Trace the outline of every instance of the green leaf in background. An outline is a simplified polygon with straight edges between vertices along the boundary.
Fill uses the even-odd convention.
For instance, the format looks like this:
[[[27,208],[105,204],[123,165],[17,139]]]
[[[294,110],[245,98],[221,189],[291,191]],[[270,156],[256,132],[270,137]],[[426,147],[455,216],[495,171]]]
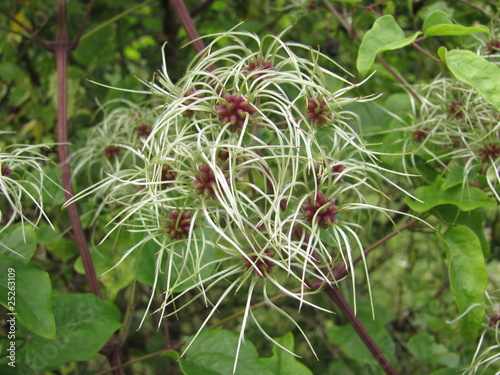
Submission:
[[[56,322],[57,332],[54,340],[50,340],[40,337],[35,337],[26,344],[24,348],[26,355],[26,362],[31,368],[40,373],[45,370],[52,369],[71,361],[85,361],[97,354],[110,338],[121,326],[119,310],[112,304],[104,301],[92,294],[75,294],[57,296],[53,300],[53,309]]]
[[[158,281],[159,285],[164,285],[167,279],[167,275],[165,271],[168,267],[169,256],[173,256],[173,265],[170,277],[172,287],[175,282],[182,282],[174,287],[174,292],[181,292],[193,286],[197,281],[197,277],[204,279],[212,275],[216,268],[215,266],[206,266],[200,271],[197,265],[193,263],[193,259],[190,257],[185,260],[183,255],[186,251],[184,242],[173,246],[169,252],[161,249],[160,245],[153,241],[148,241],[141,248],[136,250],[136,263],[134,267],[134,271],[137,278],[140,282],[153,287],[156,270],[155,270],[160,251],[163,251],[160,268],[161,272]],[[205,264],[210,263],[216,259],[218,255],[214,249],[209,249],[203,253],[202,259]],[[140,240],[139,234],[132,234],[133,244]],[[210,230],[205,229],[206,234],[205,238],[210,238]],[[200,240],[197,246],[200,250],[203,246]]]
[[[18,65],[11,62],[5,62],[1,64],[0,65],[0,76],[4,80],[8,82],[11,82],[21,80],[28,76],[28,73]]]
[[[412,43],[422,32],[418,32],[408,37],[406,37],[404,32],[396,22],[392,15],[386,15],[377,19],[372,27],[364,36],[360,46],[356,62],[356,66],[361,76],[365,76],[373,64],[375,59],[376,55],[384,51],[400,49]]]
[[[471,211],[479,207],[490,208],[495,208],[497,205],[494,199],[486,195],[482,190],[466,184],[462,189],[462,185],[456,185],[443,191],[442,187],[445,180],[438,177],[432,185],[418,187],[415,191],[414,195],[425,203],[416,201],[406,196],[405,201],[412,210],[419,213],[426,212],[437,206],[449,204],[457,206],[462,211]]]
[[[283,375],[314,375],[305,365],[298,361],[296,357],[275,345],[273,347],[273,356],[268,358],[262,358],[261,361],[276,374]],[[276,340],[279,344],[293,352],[294,348],[294,338],[292,333],[289,332],[282,337]]]
[[[439,370],[438,370],[428,375],[457,375],[457,370],[452,368],[444,368]]]
[[[425,332],[421,332],[414,335],[410,338],[406,344],[408,349],[419,363],[424,363],[432,356],[434,348],[432,347],[436,344],[433,336]]]
[[[447,347],[441,344],[435,343],[435,337],[425,332],[419,332],[411,337],[406,344],[407,348],[415,358],[419,364],[425,364],[430,363],[434,364],[445,365],[450,368],[455,369],[460,365],[460,358],[454,353],[449,351]]]
[[[100,64],[105,63],[111,60],[116,50],[116,34],[114,25],[110,24],[96,32],[86,38],[83,38],[72,55],[78,63],[90,70],[99,61]]]
[[[36,239],[33,228],[28,225],[23,225],[23,223],[17,223],[0,232],[0,259],[11,258],[15,258],[25,264],[32,258],[36,250]]]
[[[490,34],[490,30],[486,26],[482,25],[467,27],[458,24],[454,24],[449,17],[443,10],[437,10],[433,12],[425,19],[423,27],[424,35],[427,36],[456,36],[469,35],[475,33],[482,32]]]
[[[91,254],[95,269],[100,282],[105,288],[105,298],[110,301],[114,301],[119,291],[129,285],[134,279],[134,272],[135,254],[133,253],[120,263],[118,267],[112,269],[121,259],[123,254],[127,251],[131,242],[126,243],[130,238],[129,233],[122,233],[124,234],[114,241],[114,238],[101,244],[98,249],[92,245],[89,250]],[[77,272],[81,274],[85,274],[85,270],[80,256],[75,262],[74,267]]]
[[[236,333],[225,330],[207,330],[200,333],[200,334],[189,348],[184,357],[180,359],[180,366],[184,375],[210,375],[233,374],[233,368],[234,366],[239,337]],[[235,375],[276,375],[259,359],[258,354],[253,344],[246,339],[240,349]]]
[[[448,261],[448,267],[451,290],[453,294],[459,310],[460,315],[464,313],[474,304],[480,304],[468,312],[461,320],[461,332],[464,337],[470,339],[475,339],[479,331],[484,314],[485,309],[483,305],[484,301],[484,294],[488,279],[486,268],[480,242],[475,233],[469,228],[462,225],[447,228],[445,231],[438,231],[438,236],[445,242]]]
[[[2,257],[0,264],[0,303],[9,309],[8,296],[15,296],[15,306],[16,318],[25,328],[31,332],[47,339],[55,338],[56,333],[56,329],[53,312],[51,306],[51,298],[52,288],[49,276],[47,272],[28,266],[18,259]],[[16,274],[13,278],[15,284],[9,284],[9,275]],[[14,295],[8,293],[14,291]]]
[[[51,245],[56,243],[60,240],[61,236],[60,230],[56,227],[53,228],[46,224],[41,223],[37,229],[35,233],[36,235],[36,239],[39,244],[46,245]]]
[[[446,64],[455,77],[459,80],[475,88],[482,97],[490,104],[494,106],[500,111],[500,85],[497,83],[500,82],[500,68],[494,63],[488,61],[482,57],[470,51],[464,50],[452,50],[446,52]]]

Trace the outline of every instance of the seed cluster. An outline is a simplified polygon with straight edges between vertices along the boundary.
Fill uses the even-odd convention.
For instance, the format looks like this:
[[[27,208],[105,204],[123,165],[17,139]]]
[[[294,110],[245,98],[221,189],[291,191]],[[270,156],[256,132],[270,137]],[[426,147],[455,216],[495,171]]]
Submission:
[[[277,70],[273,67],[272,63],[261,58],[257,58],[257,59],[250,61],[248,66],[247,66],[245,70],[249,73],[254,73],[254,74],[251,75],[252,79],[256,79],[260,78],[266,74],[270,71],[272,71]],[[258,71],[262,71],[262,73],[255,73],[254,72]]]
[[[324,125],[329,122],[333,119],[333,114],[324,98],[319,97],[317,98],[310,98],[308,102],[308,108],[307,106],[308,111],[306,117],[312,120],[315,125]]]
[[[336,213],[337,215],[337,208],[334,204],[333,199],[329,199],[325,197],[323,192],[318,192],[315,196],[309,197],[308,201],[303,205],[304,214],[309,222],[317,222],[320,227],[325,228],[331,223],[337,222]]]
[[[176,240],[185,238],[188,236],[191,225],[191,213],[186,211],[181,214],[177,211],[174,211],[169,214],[169,218],[164,224],[164,231],[170,235],[173,240]]]
[[[198,169],[200,173],[195,176],[195,180],[193,183],[195,187],[198,191],[200,195],[204,196],[213,197],[215,196],[214,185],[216,185],[216,180],[215,175],[212,169],[207,165],[199,165]]]
[[[500,322],[500,314],[493,314],[492,316],[491,314],[488,325],[490,327],[496,328],[494,327],[497,327],[497,329]]]
[[[253,268],[254,275],[261,277],[265,277],[267,275],[272,273],[275,262],[268,258],[274,258],[274,253],[269,249],[265,249],[260,257],[255,254],[251,255],[247,258],[244,258],[243,262],[247,268]]]
[[[484,160],[482,161],[487,161],[491,159],[495,160],[496,158],[500,157],[500,148],[498,144],[496,143],[489,143],[482,148],[478,151],[478,155]]]
[[[431,129],[427,127],[423,127],[425,128],[420,128],[414,131],[413,133],[413,137],[416,141],[423,142],[428,136]]]
[[[196,93],[194,89],[183,95],[187,98],[186,99],[182,104],[182,106],[188,106],[196,102],[197,99],[201,99],[202,98],[202,94],[200,93]],[[188,109],[183,112],[183,116],[187,118],[191,118],[195,115],[196,111],[191,109]]]
[[[137,137],[140,138],[147,138],[150,134],[150,128],[148,124],[144,123],[135,128],[135,130],[137,133]]]
[[[169,165],[163,165],[161,171],[161,181],[164,183],[162,184],[165,188],[171,185],[171,181],[175,180],[177,177],[177,172],[175,172],[173,168]]]
[[[12,170],[9,166],[9,165],[6,164],[2,166],[1,171],[1,175],[5,177],[9,176],[11,174]]]
[[[109,159],[107,160],[113,160],[119,155],[121,150],[119,146],[115,146],[109,145],[103,150],[103,154]]]
[[[215,109],[218,113],[219,118],[222,124],[230,124],[230,131],[234,132],[243,127],[246,118],[252,116],[257,110],[250,104],[247,101],[244,97],[238,94],[234,95],[227,94],[223,98],[224,102],[222,104],[216,105]]]
[[[461,119],[464,117],[464,113],[462,108],[463,104],[461,101],[452,101],[449,107],[448,111],[450,118]]]

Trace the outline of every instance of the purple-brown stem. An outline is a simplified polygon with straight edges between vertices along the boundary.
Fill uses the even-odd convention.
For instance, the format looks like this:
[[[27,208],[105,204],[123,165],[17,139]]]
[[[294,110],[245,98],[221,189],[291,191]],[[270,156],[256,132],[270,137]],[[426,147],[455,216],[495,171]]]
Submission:
[[[76,43],[69,41],[67,28],[66,9],[66,0],[57,0],[57,15],[58,29],[55,42],[50,44],[50,50],[55,52],[56,58],[58,85],[58,109],[57,124],[58,152],[62,175],[62,183],[67,201],[73,196],[73,191],[71,181],[71,172],[69,164],[68,139],[67,128],[68,128],[67,109],[67,64],[69,52],[76,47]],[[76,204],[70,204],[68,207],[68,212],[73,232],[84,267],[86,276],[90,291],[94,294],[101,298],[102,297],[95,270],[81,222]],[[119,367],[113,372],[117,375],[122,375],[123,371],[121,367],[120,344],[120,340],[114,335],[101,351],[105,354],[111,367]],[[86,23],[89,16],[91,8],[88,8],[86,17],[84,22]],[[88,6],[92,7],[93,1]]]
[[[62,183],[66,200],[72,199],[73,193],[71,181],[71,172],[69,164],[67,102],[67,68],[69,52],[75,49],[82,34],[91,12],[95,0],[91,0],[88,5],[85,17],[78,33],[76,41],[70,41],[68,35],[66,13],[66,0],[57,0],[57,21],[58,27],[55,42],[49,42],[41,38],[32,30],[24,25],[4,9],[0,8],[0,13],[4,14],[28,33],[38,42],[48,50],[55,53],[56,57],[58,92],[57,127],[58,153],[62,177]],[[68,213],[73,233],[84,267],[88,285],[91,292],[101,298],[102,297],[95,270],[81,222],[76,204],[69,204]],[[117,337],[113,336],[102,350],[111,366],[116,368],[115,374],[122,375],[120,351],[120,343]]]
[[[183,0],[169,0],[174,10],[182,25],[185,30],[188,37],[192,42],[193,47],[198,54],[205,48],[204,42],[200,39],[200,35],[194,24],[189,12]]]
[[[57,9],[58,30],[55,42],[50,43],[49,47],[56,55],[56,60],[58,84],[58,105],[57,128],[58,150],[59,159],[62,175],[62,184],[65,191],[66,201],[73,197],[73,192],[71,181],[71,173],[69,163],[68,140],[67,127],[68,129],[67,108],[67,64],[69,51],[75,47],[73,42],[69,41],[67,30],[65,0],[58,0]],[[85,270],[86,276],[90,291],[101,298],[102,296],[89,250],[76,205],[71,203],[68,207],[68,213],[73,232]]]
[[[325,287],[325,291],[351,324],[361,339],[377,361],[386,374],[391,375],[398,375],[398,374],[381,350],[356,316],[348,303],[345,299],[336,285],[332,284]]]

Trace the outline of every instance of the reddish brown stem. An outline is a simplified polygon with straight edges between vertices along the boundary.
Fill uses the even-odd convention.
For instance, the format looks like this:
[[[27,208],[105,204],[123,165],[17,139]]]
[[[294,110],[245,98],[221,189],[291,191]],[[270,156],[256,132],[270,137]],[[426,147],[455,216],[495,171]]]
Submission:
[[[192,42],[193,47],[197,53],[201,52],[205,47],[204,42],[200,39],[200,35],[197,30],[193,22],[189,12],[185,5],[183,0],[169,0],[175,12],[187,34],[188,37]]]
[[[58,0],[58,30],[55,42],[50,44],[50,49],[56,53],[56,60],[58,84],[58,106],[57,127],[58,151],[59,159],[62,175],[62,183],[67,201],[73,196],[73,190],[71,182],[71,173],[68,161],[69,157],[68,146],[67,121],[67,64],[69,52],[74,47],[74,43],[69,42],[66,24],[66,12],[64,0]],[[76,204],[70,204],[68,207],[68,213],[73,232],[85,270],[90,292],[102,298],[102,296],[96,274],[78,212]]]
[[[399,375],[392,366],[386,357],[356,316],[348,303],[345,299],[336,285],[330,285],[325,288],[326,292],[332,300],[338,307],[353,327],[361,339],[377,361],[386,374],[391,375]]]
[[[66,200],[69,200],[73,195],[73,191],[71,181],[71,173],[69,163],[68,140],[67,127],[68,129],[67,108],[67,64],[69,52],[76,47],[76,43],[69,41],[66,19],[66,0],[58,0],[57,5],[57,15],[58,29],[55,42],[50,44],[50,49],[55,52],[56,56],[57,73],[58,81],[58,106],[57,131],[59,160],[62,174],[62,182],[65,193]],[[86,276],[90,291],[102,299],[102,296],[93,263],[83,229],[76,204],[70,204],[68,207],[68,212],[73,232],[84,267]],[[113,336],[101,351],[107,356],[110,367],[117,367],[115,375],[122,375],[120,350],[119,341],[116,336]],[[90,14],[89,10],[86,14]]]

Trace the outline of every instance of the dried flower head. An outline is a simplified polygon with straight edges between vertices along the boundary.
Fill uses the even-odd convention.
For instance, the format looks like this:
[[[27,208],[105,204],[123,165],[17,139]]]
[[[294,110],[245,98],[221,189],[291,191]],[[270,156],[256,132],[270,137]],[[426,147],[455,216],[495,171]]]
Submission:
[[[105,147],[103,151],[104,156],[109,160],[113,160],[117,158],[120,153],[121,149],[119,146],[108,145],[110,146]]]
[[[149,125],[145,123],[143,123],[135,128],[135,130],[137,133],[137,137],[140,138],[147,138],[150,134],[151,133]]]
[[[227,94],[223,98],[223,102],[215,107],[215,108],[218,113],[219,118],[222,124],[230,124],[229,129],[234,132],[242,128],[245,122],[246,118],[252,116],[256,111],[254,107],[250,104],[247,101],[244,97],[238,94],[234,95]]]
[[[185,210],[181,215],[178,211],[174,211],[169,214],[169,218],[164,224],[164,231],[170,235],[173,240],[177,240],[187,238],[189,234],[190,229],[192,226],[191,217],[191,213]]]
[[[273,259],[274,255],[273,251],[269,249],[265,249],[258,254],[254,253],[250,253],[243,261],[245,266],[249,269],[253,269],[254,275],[260,277],[265,277],[272,273],[275,263]]]
[[[308,102],[307,112],[306,117],[312,120],[315,125],[324,125],[330,122],[333,118],[333,114],[328,105],[327,101],[322,97],[318,97],[314,98],[310,98]]]
[[[337,222],[336,213],[337,215],[337,209],[334,203],[333,199],[329,199],[325,197],[323,192],[317,192],[315,196],[308,197],[308,202],[305,203],[303,207],[304,214],[309,222],[316,222],[320,227],[325,228],[331,223]]]

